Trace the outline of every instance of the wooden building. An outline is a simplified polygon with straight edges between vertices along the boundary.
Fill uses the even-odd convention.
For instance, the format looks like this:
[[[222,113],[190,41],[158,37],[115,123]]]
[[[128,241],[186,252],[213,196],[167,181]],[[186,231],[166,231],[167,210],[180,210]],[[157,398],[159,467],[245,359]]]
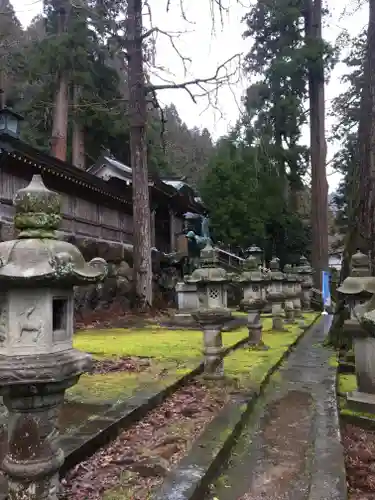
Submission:
[[[59,192],[62,196],[62,205],[63,219],[61,227],[63,232],[104,241],[132,244],[133,238],[131,168],[117,161],[108,153],[104,153],[93,166],[86,171],[79,169],[68,163],[59,160],[34,148],[19,139],[20,116],[8,110],[1,110],[0,115],[0,209],[1,239],[8,239],[13,236],[11,228],[14,213],[12,203],[13,197],[17,190],[26,186],[34,174],[41,174],[48,188]],[[181,181],[164,179],[152,175],[149,180],[151,210],[152,244],[160,251],[167,253],[177,250],[177,237],[183,230],[184,213],[191,212],[204,213],[204,206],[192,188]]]

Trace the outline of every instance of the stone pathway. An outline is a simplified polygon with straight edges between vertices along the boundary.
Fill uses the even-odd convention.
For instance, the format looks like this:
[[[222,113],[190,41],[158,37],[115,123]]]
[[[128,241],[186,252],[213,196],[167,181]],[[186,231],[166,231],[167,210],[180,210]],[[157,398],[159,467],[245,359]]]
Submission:
[[[264,394],[251,415],[245,429],[233,451],[227,467],[218,478],[205,500],[344,500],[346,496],[346,481],[344,463],[340,440],[335,393],[335,369],[329,362],[333,352],[322,346],[331,322],[331,317],[325,315],[305,336],[277,373],[272,378]]]

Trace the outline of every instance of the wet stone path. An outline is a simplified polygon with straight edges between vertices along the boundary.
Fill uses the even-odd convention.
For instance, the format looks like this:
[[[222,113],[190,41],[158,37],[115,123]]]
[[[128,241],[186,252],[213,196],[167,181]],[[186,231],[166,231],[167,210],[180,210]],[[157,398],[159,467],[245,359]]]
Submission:
[[[245,429],[233,451],[227,466],[212,486],[205,500],[342,500],[346,498],[346,482],[343,456],[340,441],[335,394],[335,369],[330,359],[334,352],[322,346],[330,325],[331,317],[323,316],[306,334],[282,366],[272,378],[263,396],[250,416]]]

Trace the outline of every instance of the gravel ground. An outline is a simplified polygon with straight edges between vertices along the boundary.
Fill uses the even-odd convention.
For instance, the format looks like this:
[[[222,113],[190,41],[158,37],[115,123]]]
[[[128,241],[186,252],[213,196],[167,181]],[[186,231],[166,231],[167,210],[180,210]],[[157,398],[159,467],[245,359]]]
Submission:
[[[345,462],[347,474],[347,480],[349,496],[349,500],[375,500],[375,432],[362,429],[353,425],[347,424],[342,427],[342,440],[345,451]]]

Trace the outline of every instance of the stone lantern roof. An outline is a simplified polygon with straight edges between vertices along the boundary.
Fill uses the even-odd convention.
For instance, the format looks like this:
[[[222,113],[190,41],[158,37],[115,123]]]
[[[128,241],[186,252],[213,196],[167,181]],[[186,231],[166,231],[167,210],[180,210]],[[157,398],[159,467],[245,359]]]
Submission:
[[[258,262],[256,256],[250,255],[246,260],[244,264],[244,269],[237,279],[237,281],[245,283],[246,282],[260,282],[265,280],[265,277],[258,267]]]
[[[210,242],[208,242],[201,252],[200,261],[200,267],[194,270],[192,274],[186,280],[187,282],[192,283],[211,283],[226,283],[230,281],[230,277],[226,271],[218,265],[218,258],[215,250],[212,246]]]
[[[351,271],[349,276],[342,282],[341,286],[337,288],[337,291],[342,294],[351,296],[364,294],[369,295],[375,294],[375,278],[371,276],[369,257],[358,250],[352,257],[351,262]]]
[[[312,274],[313,270],[308,260],[305,256],[301,256],[299,265],[297,267],[297,272],[300,274]]]
[[[291,264],[286,264],[284,267],[284,279],[288,282],[293,283],[298,282],[298,277],[295,273]]]
[[[57,283],[62,286],[66,285],[70,286],[96,282],[105,277],[107,270],[106,262],[100,258],[96,258],[87,263],[79,250],[70,243],[58,240],[56,233],[61,220],[61,204],[59,194],[51,191],[46,188],[40,175],[34,175],[29,185],[16,193],[13,201],[15,209],[14,226],[20,231],[17,239],[0,243],[0,282],[7,282],[15,286],[42,285]]]
[[[271,273],[270,274],[271,281],[280,281],[284,280],[284,275],[280,270],[280,262],[279,258],[275,257],[270,261],[270,265],[269,263]]]

